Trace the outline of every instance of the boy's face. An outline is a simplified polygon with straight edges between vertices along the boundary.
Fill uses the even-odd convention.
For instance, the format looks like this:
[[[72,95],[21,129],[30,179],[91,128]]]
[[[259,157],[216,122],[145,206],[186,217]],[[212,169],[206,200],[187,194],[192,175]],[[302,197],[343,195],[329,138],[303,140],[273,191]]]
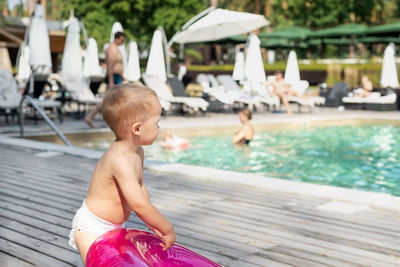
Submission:
[[[159,130],[158,122],[160,121],[162,108],[158,100],[155,97],[152,110],[148,113],[148,115],[146,119],[142,124],[141,129],[141,145],[150,145],[155,141],[158,136]]]

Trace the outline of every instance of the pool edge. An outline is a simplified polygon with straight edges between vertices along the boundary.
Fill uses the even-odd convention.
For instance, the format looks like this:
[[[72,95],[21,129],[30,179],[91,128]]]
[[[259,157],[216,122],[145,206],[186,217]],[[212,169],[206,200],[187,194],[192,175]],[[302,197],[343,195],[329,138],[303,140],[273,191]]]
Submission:
[[[373,208],[400,213],[400,197],[393,196],[389,194],[363,191],[327,185],[322,185],[274,178],[257,175],[209,168],[198,166],[176,163],[171,163],[149,160],[145,160],[144,169],[151,171],[160,172],[190,177],[206,181],[211,180],[217,182],[228,182],[261,188],[273,191],[290,193],[330,200],[336,200],[365,205]],[[67,154],[89,158],[97,159],[104,153],[97,150],[75,147],[70,147],[37,141],[0,136],[0,143],[8,145],[24,147],[45,151],[55,151]]]

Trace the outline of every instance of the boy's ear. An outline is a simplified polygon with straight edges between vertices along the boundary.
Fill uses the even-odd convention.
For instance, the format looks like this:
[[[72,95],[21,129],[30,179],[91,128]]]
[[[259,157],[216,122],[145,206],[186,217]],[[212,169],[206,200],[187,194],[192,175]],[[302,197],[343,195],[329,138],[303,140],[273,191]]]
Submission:
[[[140,136],[141,132],[140,130],[141,124],[140,122],[136,122],[132,124],[131,129],[133,134],[135,135]]]

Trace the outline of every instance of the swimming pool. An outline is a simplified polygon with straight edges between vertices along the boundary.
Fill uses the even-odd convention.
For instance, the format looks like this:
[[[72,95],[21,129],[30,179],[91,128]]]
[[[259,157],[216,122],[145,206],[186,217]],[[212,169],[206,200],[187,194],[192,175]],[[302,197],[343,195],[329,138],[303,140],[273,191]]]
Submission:
[[[231,143],[231,135],[200,137],[190,138],[191,149],[183,151],[170,151],[163,149],[158,145],[154,145],[145,149],[146,158],[150,159],[204,166],[213,168],[258,174],[271,177],[321,184],[325,184],[378,192],[384,192],[400,196],[400,126],[366,125],[364,126],[333,126],[280,131],[265,131],[257,133],[249,146],[234,147]]]
[[[249,146],[242,146],[236,147],[231,144],[232,129],[215,135],[189,137],[191,144],[191,148],[184,151],[171,151],[163,149],[156,143],[149,147],[145,147],[145,157],[148,159],[196,165],[219,169],[250,173],[271,177],[320,184],[332,185],[369,191],[382,192],[400,196],[400,126],[394,124],[368,123],[366,124],[352,124],[328,126],[310,126],[304,123],[297,127],[265,127],[273,130],[263,130],[257,129],[255,137]],[[107,137],[96,140],[89,138],[85,142],[80,138],[81,146],[105,149],[112,140],[112,134]]]

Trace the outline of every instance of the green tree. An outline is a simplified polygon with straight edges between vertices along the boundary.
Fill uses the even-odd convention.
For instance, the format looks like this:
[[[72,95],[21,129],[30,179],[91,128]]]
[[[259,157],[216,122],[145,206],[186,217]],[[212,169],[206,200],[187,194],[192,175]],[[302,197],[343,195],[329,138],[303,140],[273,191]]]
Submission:
[[[69,16],[69,9],[74,9],[76,14],[83,20],[89,36],[96,38],[100,48],[108,42],[112,25],[115,21],[119,21],[123,26],[128,39],[134,39],[140,43],[148,45],[156,28],[160,26],[164,27],[168,40],[187,21],[195,15],[208,7],[208,0],[199,1],[195,0],[122,0],[118,1],[108,0],[93,1],[81,0],[61,0],[62,11],[58,17],[65,19]]]

